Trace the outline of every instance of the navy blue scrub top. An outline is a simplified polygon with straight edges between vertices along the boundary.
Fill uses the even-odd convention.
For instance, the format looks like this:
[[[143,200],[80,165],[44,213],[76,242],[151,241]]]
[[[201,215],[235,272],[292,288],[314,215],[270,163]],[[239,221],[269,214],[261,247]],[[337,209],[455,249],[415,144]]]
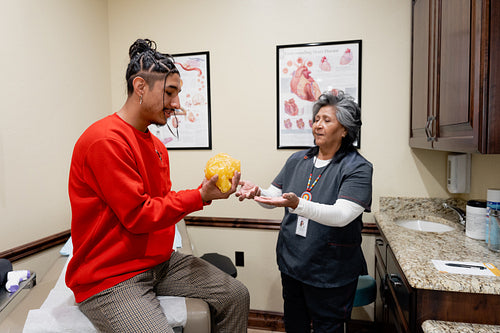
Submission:
[[[286,207],[277,243],[277,260],[280,271],[304,283],[317,287],[323,288],[340,287],[356,280],[358,276],[367,274],[366,262],[362,252],[361,245],[362,214],[349,224],[343,227],[329,227],[309,219],[306,237],[296,235],[297,215],[290,213]],[[322,171],[321,177],[311,191],[313,202],[332,205],[339,198],[354,202],[364,207],[367,212],[371,212],[372,182],[373,166],[354,149],[337,152],[328,167],[318,168],[313,168],[314,158],[319,148],[313,148],[295,153],[290,157],[272,184],[281,189],[283,193],[294,192],[299,198],[306,189],[311,170],[313,170],[311,184]]]

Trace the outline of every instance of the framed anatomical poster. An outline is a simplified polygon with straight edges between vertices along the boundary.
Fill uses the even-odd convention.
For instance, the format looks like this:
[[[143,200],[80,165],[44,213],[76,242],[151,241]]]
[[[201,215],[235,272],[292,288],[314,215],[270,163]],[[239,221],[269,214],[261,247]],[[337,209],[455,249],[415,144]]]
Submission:
[[[212,149],[211,138],[211,112],[210,89],[209,62],[209,52],[199,52],[197,53],[186,53],[173,55],[176,67],[179,71],[181,80],[181,91],[179,94],[180,108],[176,109],[175,113],[167,119],[167,124],[163,126],[150,125],[149,130],[160,139],[168,149]]]
[[[287,45],[277,45],[277,149],[294,148],[306,148],[314,145],[314,139],[312,133],[312,106],[321,94],[328,91],[335,92],[341,90],[354,98],[361,107],[361,40]],[[359,138],[354,146],[360,147]]]

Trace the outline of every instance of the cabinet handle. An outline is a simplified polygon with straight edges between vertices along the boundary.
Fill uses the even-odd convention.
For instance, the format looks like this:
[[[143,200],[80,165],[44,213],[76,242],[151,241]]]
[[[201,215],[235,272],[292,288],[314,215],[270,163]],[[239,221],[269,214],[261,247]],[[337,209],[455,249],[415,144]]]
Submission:
[[[384,244],[384,241],[381,239],[376,239],[376,245],[381,246],[385,245]]]
[[[425,128],[425,132],[427,137],[427,141],[433,141],[435,140],[435,136],[432,135],[433,131],[433,122],[435,121],[436,117],[434,116],[430,116],[427,118],[427,122]]]
[[[401,278],[396,274],[389,274],[389,280],[394,287],[401,287],[403,284]]]

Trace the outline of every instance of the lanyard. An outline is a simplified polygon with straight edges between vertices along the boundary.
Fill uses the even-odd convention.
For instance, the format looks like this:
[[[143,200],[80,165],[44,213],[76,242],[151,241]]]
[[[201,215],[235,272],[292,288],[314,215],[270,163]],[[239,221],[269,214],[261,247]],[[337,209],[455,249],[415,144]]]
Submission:
[[[328,168],[331,164],[331,162],[322,170],[311,185],[311,181],[316,160],[316,156],[314,158],[311,171],[309,177],[308,182],[306,187],[306,191],[303,192],[301,196],[303,198],[306,200],[311,201],[312,197],[311,191],[317,183],[321,177],[322,175]]]

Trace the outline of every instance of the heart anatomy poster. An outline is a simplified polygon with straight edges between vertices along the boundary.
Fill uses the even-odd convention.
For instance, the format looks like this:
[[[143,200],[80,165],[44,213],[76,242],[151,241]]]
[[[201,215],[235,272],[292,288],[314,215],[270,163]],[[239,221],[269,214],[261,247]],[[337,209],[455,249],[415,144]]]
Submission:
[[[155,135],[170,149],[211,149],[211,125],[210,100],[209,52],[200,52],[196,53],[174,55],[175,65],[180,74],[181,82],[181,91],[179,95],[180,108],[168,118],[165,126],[150,125],[149,129]]]
[[[351,96],[360,104],[361,52],[361,40],[350,41],[277,46],[277,80],[278,96],[277,100],[278,106],[278,148],[302,148],[314,146],[312,131],[312,107],[314,103],[323,92],[331,92],[335,93],[340,90]]]

